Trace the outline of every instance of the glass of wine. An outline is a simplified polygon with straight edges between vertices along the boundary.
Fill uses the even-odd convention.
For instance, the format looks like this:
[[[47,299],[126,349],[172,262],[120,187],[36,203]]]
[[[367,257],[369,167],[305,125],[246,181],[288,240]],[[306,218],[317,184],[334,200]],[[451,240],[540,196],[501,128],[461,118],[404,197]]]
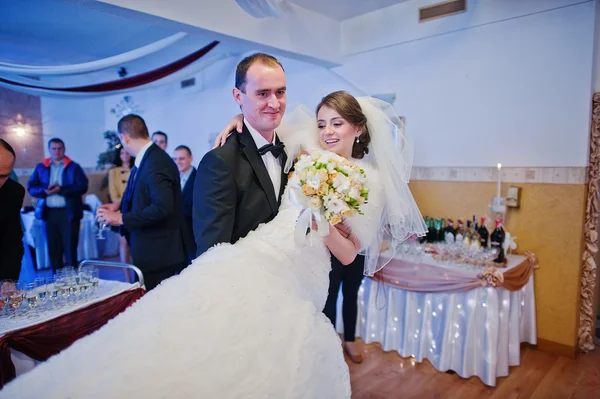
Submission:
[[[39,315],[35,309],[38,303],[38,288],[36,282],[33,283],[29,283],[25,285],[25,289],[24,291],[26,300],[30,310],[28,317],[36,317]]]
[[[99,240],[105,240],[106,238],[103,233],[104,230],[107,226],[106,222],[100,217],[98,218],[97,219],[97,232],[96,239]]]

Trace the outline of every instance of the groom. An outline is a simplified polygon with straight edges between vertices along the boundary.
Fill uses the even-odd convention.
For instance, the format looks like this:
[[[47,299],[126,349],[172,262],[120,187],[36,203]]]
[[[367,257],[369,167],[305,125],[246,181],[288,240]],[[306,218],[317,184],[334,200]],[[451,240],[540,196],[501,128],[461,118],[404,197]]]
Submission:
[[[274,130],[279,126],[286,107],[286,82],[283,68],[277,59],[267,54],[258,53],[241,60],[236,69],[235,87],[232,92],[234,99],[241,109],[244,119],[243,133],[230,135],[224,145],[208,152],[199,163],[194,186],[193,203],[193,227],[198,256],[217,243],[234,243],[258,227],[259,224],[268,222],[276,216],[287,179],[283,169],[287,158],[282,145]]]

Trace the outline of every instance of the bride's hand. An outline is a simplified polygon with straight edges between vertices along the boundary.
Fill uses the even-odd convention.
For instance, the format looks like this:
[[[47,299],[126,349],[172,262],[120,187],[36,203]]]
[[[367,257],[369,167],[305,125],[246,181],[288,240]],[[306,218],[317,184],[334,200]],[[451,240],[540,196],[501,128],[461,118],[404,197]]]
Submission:
[[[341,235],[345,238],[349,238],[350,234],[350,228],[346,225],[345,220],[342,220],[342,222],[335,225],[332,227],[335,227]]]
[[[216,138],[214,143],[213,148],[214,149],[225,144],[227,138],[231,132],[235,129],[238,133],[242,133],[243,125],[243,114],[238,114],[229,122],[219,134]]]

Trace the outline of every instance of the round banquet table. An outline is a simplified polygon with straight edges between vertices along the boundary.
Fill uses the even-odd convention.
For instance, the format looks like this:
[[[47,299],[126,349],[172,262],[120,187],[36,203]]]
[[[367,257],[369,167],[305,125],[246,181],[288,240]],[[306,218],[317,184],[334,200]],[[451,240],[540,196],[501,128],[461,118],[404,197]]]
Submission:
[[[497,377],[508,376],[509,368],[520,364],[520,343],[525,342],[536,345],[536,319],[533,270],[538,267],[534,256],[508,255],[508,267],[490,271],[497,277],[499,272],[506,277],[502,283],[489,278],[490,273],[482,273],[482,269],[466,265],[441,264],[428,257],[418,259],[395,259],[383,269],[388,275],[383,278],[364,278],[358,294],[358,314],[356,334],[367,343],[377,342],[381,344],[384,351],[396,351],[403,357],[412,357],[419,362],[426,358],[439,371],[453,370],[462,377],[478,376],[486,385],[495,386]],[[341,316],[342,295],[340,290],[336,326],[337,332],[343,333],[343,322]],[[517,274],[523,283],[510,285]],[[422,275],[434,276],[433,282]]]

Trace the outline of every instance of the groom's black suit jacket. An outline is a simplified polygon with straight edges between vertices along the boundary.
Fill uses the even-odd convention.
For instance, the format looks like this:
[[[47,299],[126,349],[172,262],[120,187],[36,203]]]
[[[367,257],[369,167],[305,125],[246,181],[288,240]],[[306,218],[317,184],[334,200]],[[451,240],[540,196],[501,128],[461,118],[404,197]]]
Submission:
[[[285,153],[278,158],[282,165],[281,188],[279,193],[275,193],[272,182],[254,141],[245,124],[242,133],[232,132],[223,146],[209,151],[203,158],[198,167],[194,186],[193,203],[193,227],[198,256],[217,243],[234,243],[258,227],[259,224],[268,222],[274,218],[278,212],[280,201],[287,182],[287,175],[282,171],[287,159]]]

